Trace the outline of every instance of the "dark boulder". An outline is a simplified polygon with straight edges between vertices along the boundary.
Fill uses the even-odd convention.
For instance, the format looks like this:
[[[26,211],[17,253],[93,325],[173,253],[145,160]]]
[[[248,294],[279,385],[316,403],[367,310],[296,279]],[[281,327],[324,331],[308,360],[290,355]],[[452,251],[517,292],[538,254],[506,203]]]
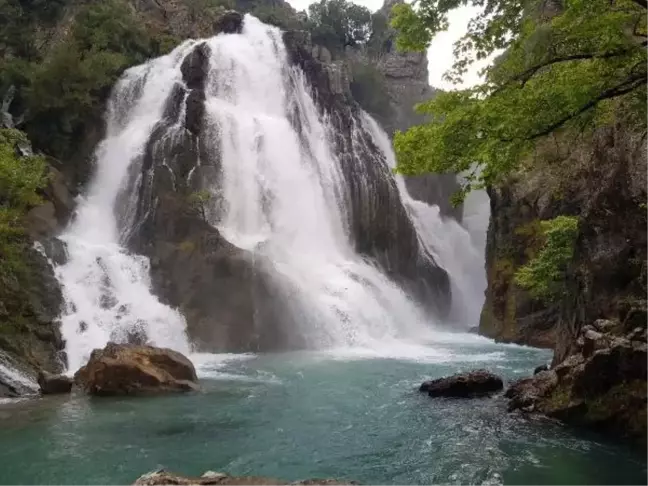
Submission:
[[[424,382],[420,387],[420,392],[426,392],[432,397],[457,397],[464,398],[488,395],[503,389],[503,382],[501,378],[486,370],[481,369],[469,372],[456,374],[452,376]]]
[[[550,370],[549,369],[549,367],[546,363],[535,368],[533,374],[536,375],[541,372]]]
[[[92,352],[89,362],[74,375],[74,382],[88,393],[94,395],[127,395],[143,393],[176,392],[192,391],[198,389],[196,372],[192,363],[180,353],[169,349],[135,345],[110,343],[102,350],[97,349]]]
[[[243,15],[236,11],[225,11],[214,23],[214,33],[236,34],[241,33],[243,28]]]
[[[72,388],[73,382],[72,378],[64,375],[57,375],[51,374],[45,371],[40,371],[38,377],[38,382],[41,394],[45,395],[54,394],[63,394],[70,393]]]

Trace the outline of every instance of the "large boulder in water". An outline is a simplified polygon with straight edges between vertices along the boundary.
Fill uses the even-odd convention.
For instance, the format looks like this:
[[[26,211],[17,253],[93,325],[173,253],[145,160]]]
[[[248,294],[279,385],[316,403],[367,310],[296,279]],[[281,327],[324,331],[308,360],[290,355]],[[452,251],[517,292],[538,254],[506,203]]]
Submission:
[[[343,482],[332,479],[312,479],[291,483],[271,478],[250,476],[242,477],[230,476],[226,474],[217,472],[209,471],[205,473],[200,477],[186,477],[162,470],[146,473],[135,481],[134,485],[146,486],[163,485],[273,485],[284,485],[288,484],[305,485],[330,485],[359,484],[353,481],[347,482]]]
[[[45,371],[40,371],[38,377],[38,382],[41,394],[45,395],[48,394],[63,394],[71,392],[73,381],[70,377],[63,375],[57,375],[49,373]]]
[[[452,376],[424,382],[420,387],[420,392],[426,392],[432,397],[457,397],[466,398],[487,395],[498,391],[503,388],[503,382],[501,378],[486,370],[477,370],[469,372],[456,374]]]
[[[74,379],[76,384],[92,395],[126,395],[144,393],[175,392],[191,391],[198,388],[196,371],[192,363],[182,354],[169,349],[138,345],[109,343],[103,350],[97,349],[92,352],[89,362],[75,374]]]

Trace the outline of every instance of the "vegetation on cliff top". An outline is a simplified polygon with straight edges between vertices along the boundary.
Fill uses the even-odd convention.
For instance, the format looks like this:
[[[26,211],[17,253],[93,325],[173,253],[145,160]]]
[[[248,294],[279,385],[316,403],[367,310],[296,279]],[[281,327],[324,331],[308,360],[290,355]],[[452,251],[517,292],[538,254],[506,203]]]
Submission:
[[[437,33],[447,29],[447,13],[462,4],[482,7],[482,12],[470,21],[467,34],[455,44],[455,65],[446,75],[450,81],[459,82],[473,63],[504,50],[497,60],[484,71],[484,81],[475,87],[442,93],[419,107],[420,112],[428,114],[430,122],[396,135],[395,144],[401,174],[415,174],[425,172],[465,172],[469,174],[461,195],[474,188],[499,182],[531,158],[537,142],[560,131],[569,130],[578,135],[621,116],[642,131],[646,125],[646,2],[642,0],[567,0],[560,5],[549,0],[421,0],[415,4],[401,4],[394,7],[392,25],[400,31],[397,43],[403,49],[424,49]]]

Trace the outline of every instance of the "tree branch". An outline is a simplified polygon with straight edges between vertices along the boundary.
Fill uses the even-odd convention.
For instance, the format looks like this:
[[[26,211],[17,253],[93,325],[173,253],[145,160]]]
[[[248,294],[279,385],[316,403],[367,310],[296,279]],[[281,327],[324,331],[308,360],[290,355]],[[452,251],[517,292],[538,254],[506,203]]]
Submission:
[[[614,88],[605,91],[596,98],[585,104],[576,111],[571,114],[566,116],[539,132],[528,138],[528,140],[533,140],[548,134],[559,128],[572,119],[597,105],[598,103],[607,99],[611,99],[629,93],[643,84],[646,84],[645,72],[641,77],[636,77]]]
[[[493,95],[500,92],[511,84],[518,81],[522,81],[522,87],[541,69],[555,64],[579,60],[600,59],[605,59],[620,56],[628,53],[631,51],[626,49],[626,50],[613,51],[601,54],[577,54],[551,59],[532,67],[521,73],[511,78],[505,82],[496,90],[491,94]]]
[[[641,86],[647,83],[646,76],[646,72],[633,75],[622,83],[614,87],[604,91],[598,96],[586,103],[578,109],[555,122],[538,132],[529,136],[522,137],[521,140],[531,141],[549,134],[566,124],[566,123],[592,108],[602,101],[618,97],[631,92]],[[515,140],[513,137],[508,139],[502,139],[503,142],[511,142]]]

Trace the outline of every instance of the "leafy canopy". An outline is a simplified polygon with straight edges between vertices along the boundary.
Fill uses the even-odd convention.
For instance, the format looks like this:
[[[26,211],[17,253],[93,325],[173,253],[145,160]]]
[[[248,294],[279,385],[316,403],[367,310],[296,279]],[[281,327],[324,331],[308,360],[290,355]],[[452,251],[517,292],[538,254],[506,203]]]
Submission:
[[[399,30],[397,45],[402,49],[423,50],[435,35],[448,27],[447,13],[465,4],[481,7],[481,13],[471,20],[466,35],[454,45],[455,62],[445,77],[457,84],[472,64],[504,50],[497,60],[483,71],[484,81],[475,87],[442,93],[417,108],[421,113],[429,115],[429,123],[395,135],[395,147],[399,162],[397,170],[405,174],[428,172],[469,172],[461,196],[471,189],[498,182],[515,170],[528,158],[539,140],[561,131],[581,132],[622,116],[641,129],[646,125],[646,0],[457,0],[419,0],[413,4],[399,4],[393,8],[392,26]]]
[[[343,0],[321,0],[317,3],[311,4],[308,9],[308,22],[314,43],[324,46],[335,52],[342,52],[346,46],[354,46],[360,43],[365,43],[371,35],[372,17],[370,11],[365,7]]]

